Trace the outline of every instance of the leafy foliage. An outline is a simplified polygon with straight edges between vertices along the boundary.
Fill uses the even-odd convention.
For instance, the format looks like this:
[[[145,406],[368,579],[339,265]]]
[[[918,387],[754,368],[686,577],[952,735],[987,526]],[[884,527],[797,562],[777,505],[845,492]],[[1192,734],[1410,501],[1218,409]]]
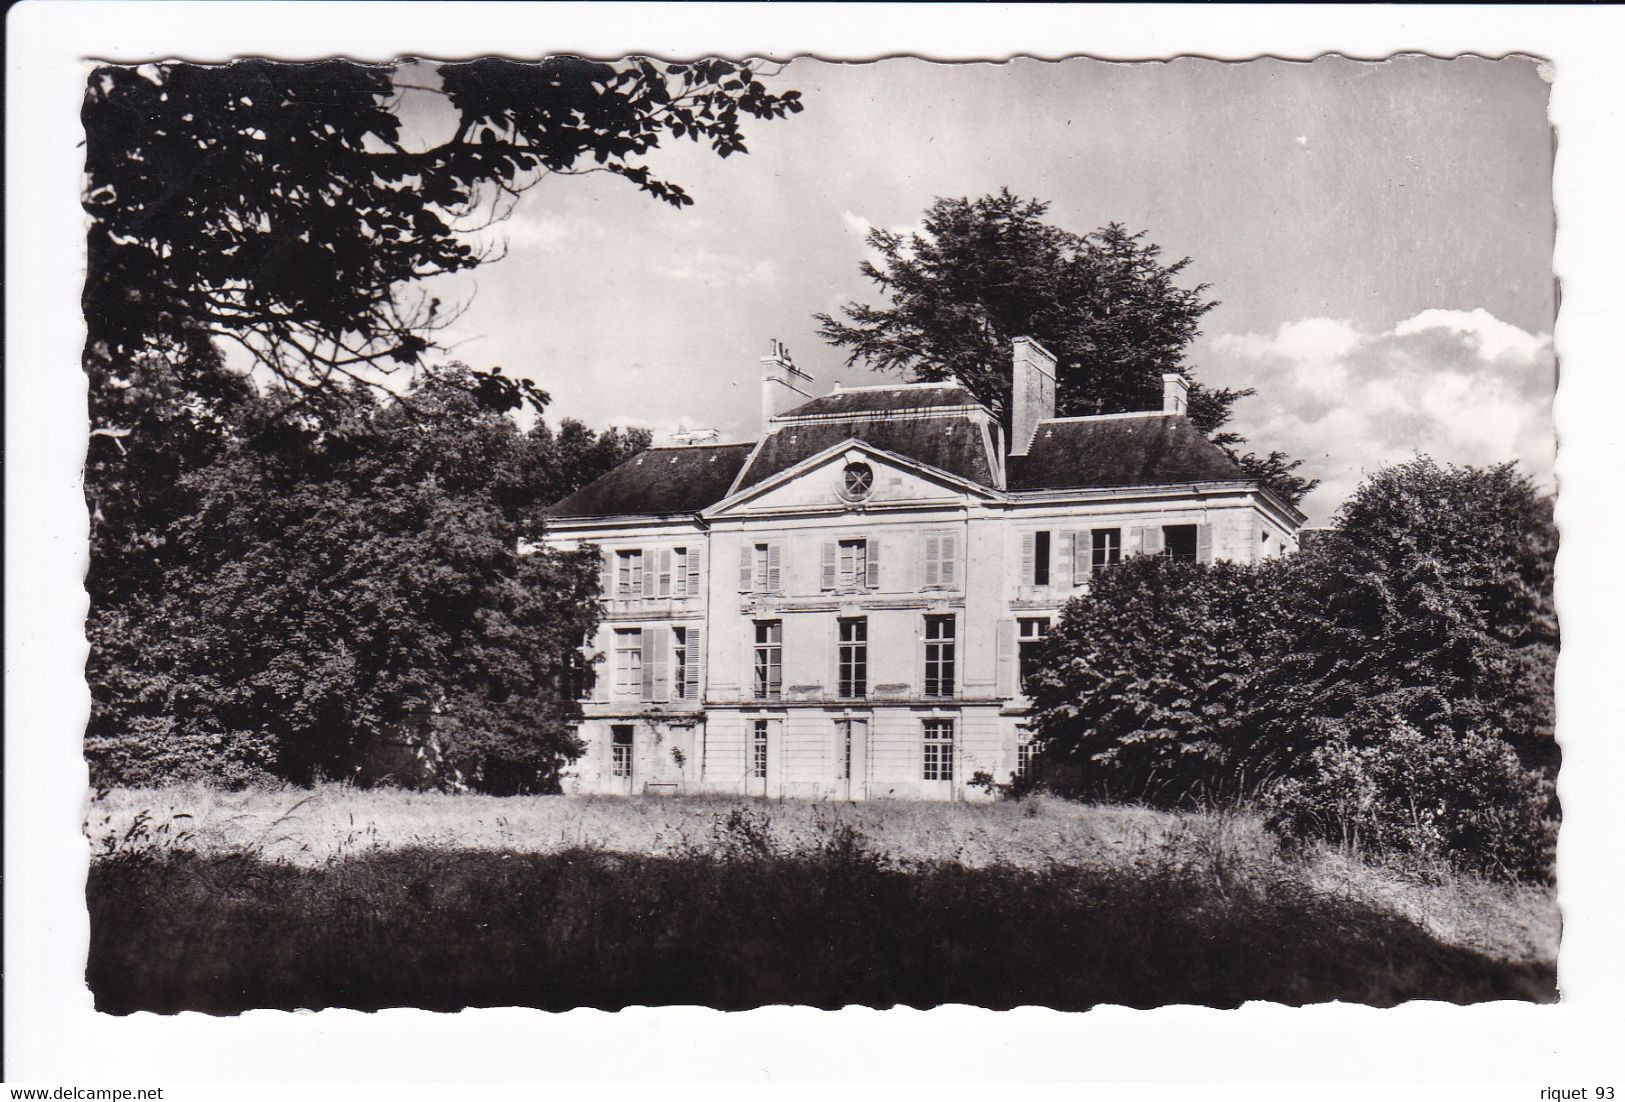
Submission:
[[[546,790],[578,748],[568,723],[577,715],[565,675],[577,646],[596,623],[596,562],[590,555],[519,550],[524,525],[557,488],[535,462],[541,435],[522,436],[511,419],[485,408],[472,393],[466,368],[427,375],[402,401],[385,400],[358,386],[347,396],[352,412],[322,431],[238,434],[179,480],[184,507],[158,536],[173,550],[163,571],[123,600],[93,603],[89,673],[94,705],[86,746],[97,783],[140,783],[191,775],[239,783],[264,775],[296,780],[354,777],[381,742],[402,742],[428,749],[441,776],[497,793]],[[572,452],[563,465],[581,468],[586,460]],[[577,441],[604,440],[582,430]]]
[[[854,302],[841,308],[845,321],[819,313],[820,335],[833,346],[848,350],[847,363],[904,374],[917,381],[958,380],[1009,424],[1010,342],[1019,335],[1035,337],[1057,357],[1057,414],[1064,416],[1160,409],[1163,373],[1190,374],[1183,351],[1198,334],[1200,319],[1219,303],[1205,298],[1209,285],[1183,288],[1176,281],[1189,265],[1189,257],[1164,264],[1159,246],[1115,223],[1081,236],[1043,221],[1049,204],[1004,191],[977,199],[937,199],[925,213],[920,230],[907,235],[872,227],[866,241],[881,256],[881,266],[865,260],[860,269],[888,301],[883,307]],[[1238,435],[1221,432],[1235,401],[1253,392],[1207,388],[1191,380],[1188,414],[1195,425],[1229,450],[1243,442]],[[1276,452],[1270,458],[1239,457],[1249,471],[1294,505],[1315,484],[1290,475],[1297,463]]]
[[[774,119],[802,110],[798,92],[769,93],[750,64],[711,60],[676,65],[637,59],[615,64],[559,57],[528,65],[488,58],[438,67],[438,86],[411,92],[435,97],[455,121],[441,134],[424,122],[430,112],[404,110],[402,69],[340,61],[294,64],[257,60],[216,67],[179,63],[97,67],[91,74],[81,116],[86,133],[86,208],[91,220],[84,308],[89,328],[86,357],[124,366],[139,354],[213,338],[237,344],[307,409],[349,391],[330,385],[347,377],[371,380],[421,360],[448,317],[438,300],[410,288],[425,277],[473,268],[487,258],[465,240],[467,233],[506,215],[518,195],[549,173],[612,172],[675,207],[693,202],[681,186],[656,178],[639,160],[666,137],[706,140],[720,157],[745,152],[741,118]],[[532,383],[490,372],[476,378],[477,394],[499,409],[546,401]]]
[[[1282,598],[1294,572],[1281,559],[1254,566],[1220,563],[1209,566],[1156,556],[1136,556],[1098,576],[1086,598],[1072,602],[1050,635],[1032,690],[1037,720],[1033,728],[1051,765],[1079,765],[1090,789],[1110,796],[1176,801],[1187,794],[1246,784],[1254,763],[1246,752],[1254,717],[1254,695],[1262,666],[1276,640]]]
[[[1343,508],[1334,530],[1292,558],[1245,566],[1132,559],[1103,573],[1086,596],[1069,603],[1049,642],[1047,668],[1037,681],[1035,729],[1049,763],[1078,766],[1086,786],[1109,796],[1175,803],[1201,794],[1272,792],[1272,823],[1291,837],[1314,836],[1450,859],[1469,868],[1539,878],[1548,867],[1557,811],[1550,783],[1558,761],[1552,733],[1552,676],[1558,640],[1551,585],[1556,542],[1550,505],[1514,467],[1442,467],[1426,457],[1372,475]]]
[[[1552,674],[1559,640],[1552,587],[1557,538],[1550,504],[1511,463],[1488,468],[1445,466],[1423,456],[1370,476],[1341,509],[1334,529],[1303,553],[1303,581],[1291,606],[1291,646],[1272,663],[1272,682],[1262,690],[1273,703],[1261,733],[1282,751],[1303,736],[1305,724],[1337,724],[1337,729],[1382,727],[1392,715],[1421,730],[1492,731],[1509,740],[1528,764],[1555,769]]]
[[[1300,774],[1269,788],[1265,800],[1269,826],[1287,839],[1326,839],[1352,850],[1398,855],[1423,862],[1445,861],[1484,874],[1549,883],[1555,860],[1556,824],[1550,812],[1554,799],[1552,780],[1539,771],[1526,769],[1505,740],[1476,730],[1459,734],[1443,726],[1426,733],[1395,717],[1376,742],[1361,743],[1340,737],[1318,745],[1309,755]]]

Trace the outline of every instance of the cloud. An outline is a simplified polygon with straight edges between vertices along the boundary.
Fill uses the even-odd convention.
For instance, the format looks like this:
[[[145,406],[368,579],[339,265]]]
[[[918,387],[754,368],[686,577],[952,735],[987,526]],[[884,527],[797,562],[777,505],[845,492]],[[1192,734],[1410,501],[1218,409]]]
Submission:
[[[524,250],[553,251],[568,242],[576,242],[586,239],[602,239],[605,235],[605,229],[594,221],[582,219],[567,219],[541,212],[531,212],[520,207],[512,216],[489,227],[481,233],[481,239],[499,248],[506,247],[510,253]]]
[[[655,269],[658,274],[672,280],[719,287],[761,285],[775,282],[778,277],[777,265],[772,259],[764,259],[753,263],[734,257],[730,257],[699,249],[668,260]]]
[[[1302,503],[1314,522],[1325,522],[1368,472],[1424,452],[1443,462],[1483,465],[1513,460],[1540,485],[1550,489],[1555,449],[1551,409],[1556,374],[1550,334],[1527,332],[1480,309],[1465,311],[1428,309],[1384,332],[1365,332],[1347,321],[1320,317],[1285,323],[1274,332],[1216,335],[1204,351],[1202,377],[1212,385],[1258,388],[1258,396],[1238,403],[1234,424],[1256,450],[1280,449],[1305,462],[1300,472],[1322,480],[1322,486]]]

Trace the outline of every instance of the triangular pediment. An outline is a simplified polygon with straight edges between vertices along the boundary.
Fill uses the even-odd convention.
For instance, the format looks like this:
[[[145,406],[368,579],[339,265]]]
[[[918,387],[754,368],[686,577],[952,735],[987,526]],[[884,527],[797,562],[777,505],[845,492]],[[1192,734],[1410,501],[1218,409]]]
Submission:
[[[739,489],[702,513],[708,518],[746,513],[859,508],[884,508],[938,502],[949,505],[971,498],[986,500],[1003,496],[997,491],[856,439],[851,439],[832,446],[759,483]]]

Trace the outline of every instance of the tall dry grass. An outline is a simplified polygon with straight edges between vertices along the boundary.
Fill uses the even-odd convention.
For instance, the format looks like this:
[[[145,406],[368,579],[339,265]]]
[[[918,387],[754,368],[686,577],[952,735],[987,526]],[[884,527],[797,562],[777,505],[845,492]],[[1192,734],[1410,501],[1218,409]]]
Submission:
[[[965,1002],[982,1005],[1200,1002],[1441,999],[1552,998],[1559,915],[1549,893],[1456,875],[1403,875],[1330,850],[1285,852],[1254,815],[1230,811],[1177,813],[1036,799],[985,805],[882,803],[847,805],[728,799],[493,798],[332,787],[229,793],[198,787],[107,792],[87,806],[86,829],[93,851],[91,984],[103,1009],[240,1010],[255,1005],[626,1005],[639,1002],[693,1002],[732,1007],[790,1000],[818,1005]]]

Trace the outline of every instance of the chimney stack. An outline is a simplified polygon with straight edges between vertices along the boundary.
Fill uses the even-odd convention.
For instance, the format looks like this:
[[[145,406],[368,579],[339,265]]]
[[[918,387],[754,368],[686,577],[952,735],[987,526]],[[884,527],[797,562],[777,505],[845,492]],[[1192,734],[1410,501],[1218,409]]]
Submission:
[[[762,413],[764,427],[776,417],[813,398],[807,389],[813,381],[812,376],[796,368],[791,359],[788,347],[774,338],[770,343],[769,354],[761,358],[762,374]]]
[[[1013,343],[1012,387],[1010,405],[1011,432],[1009,455],[1023,456],[1027,454],[1039,421],[1055,417],[1056,383],[1056,358],[1032,337],[1017,337]]]
[[[1188,403],[1188,382],[1178,373],[1164,373],[1162,377],[1163,383],[1163,413],[1186,415]]]

